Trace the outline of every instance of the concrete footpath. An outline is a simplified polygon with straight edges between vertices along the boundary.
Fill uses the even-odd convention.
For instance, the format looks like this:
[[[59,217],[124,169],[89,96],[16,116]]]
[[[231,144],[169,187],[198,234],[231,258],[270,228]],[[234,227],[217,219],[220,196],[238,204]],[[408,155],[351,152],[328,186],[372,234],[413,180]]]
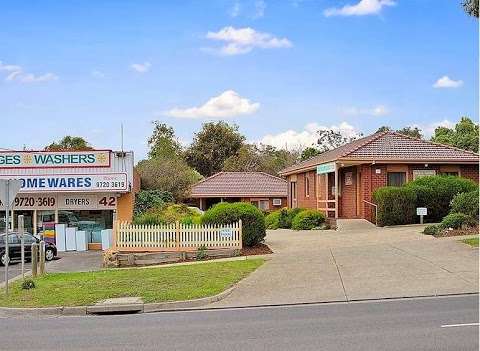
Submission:
[[[211,305],[211,307],[222,307],[339,301],[426,296],[471,293],[478,293],[478,250],[457,241],[438,239],[421,234],[422,226],[408,226],[384,228],[378,228],[363,220],[339,221],[339,231],[317,231],[297,232],[289,230],[268,231],[266,242],[275,253],[265,264],[239,284],[227,298]]]

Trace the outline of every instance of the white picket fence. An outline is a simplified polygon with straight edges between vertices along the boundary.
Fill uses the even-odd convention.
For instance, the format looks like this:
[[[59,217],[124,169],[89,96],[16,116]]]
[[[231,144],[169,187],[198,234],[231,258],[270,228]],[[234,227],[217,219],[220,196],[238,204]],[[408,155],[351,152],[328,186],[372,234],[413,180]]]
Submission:
[[[142,252],[157,251],[193,251],[200,247],[212,248],[231,248],[242,249],[242,223],[240,219],[238,222],[226,225],[210,225],[182,224],[178,222],[174,224],[156,225],[136,225],[125,222],[114,222],[113,243],[113,249],[120,251]]]

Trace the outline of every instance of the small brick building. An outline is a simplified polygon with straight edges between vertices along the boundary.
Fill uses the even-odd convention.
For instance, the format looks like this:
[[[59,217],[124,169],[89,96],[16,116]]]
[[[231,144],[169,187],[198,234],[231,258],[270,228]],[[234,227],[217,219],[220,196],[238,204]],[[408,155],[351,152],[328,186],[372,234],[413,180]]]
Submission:
[[[286,177],[288,182],[288,207],[313,208],[325,212],[330,218],[363,218],[373,221],[374,206],[371,195],[377,188],[389,185],[399,186],[420,176],[442,174],[455,175],[471,179],[479,183],[479,155],[453,147],[413,138],[391,131],[386,131],[367,136],[282,170],[280,174]]]
[[[287,183],[284,179],[262,172],[219,172],[199,182],[192,187],[190,197],[196,206],[203,210],[207,209],[219,202],[248,202],[253,204],[263,210],[273,210],[278,209],[287,205]]]

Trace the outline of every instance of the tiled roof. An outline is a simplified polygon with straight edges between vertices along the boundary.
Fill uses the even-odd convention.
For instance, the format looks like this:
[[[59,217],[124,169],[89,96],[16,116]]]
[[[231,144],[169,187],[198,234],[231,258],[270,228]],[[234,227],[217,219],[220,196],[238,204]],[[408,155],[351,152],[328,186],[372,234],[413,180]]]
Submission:
[[[319,164],[340,160],[364,161],[369,162],[374,161],[378,162],[382,161],[407,162],[459,162],[474,163],[479,161],[479,155],[473,152],[467,151],[450,146],[413,138],[393,131],[386,131],[377,133],[354,141],[310,159],[296,164],[279,172],[283,175],[294,173],[297,171],[315,168]]]
[[[274,197],[287,197],[287,183],[285,180],[263,172],[220,172],[199,182],[192,187],[191,198],[202,197],[251,197],[255,196]]]

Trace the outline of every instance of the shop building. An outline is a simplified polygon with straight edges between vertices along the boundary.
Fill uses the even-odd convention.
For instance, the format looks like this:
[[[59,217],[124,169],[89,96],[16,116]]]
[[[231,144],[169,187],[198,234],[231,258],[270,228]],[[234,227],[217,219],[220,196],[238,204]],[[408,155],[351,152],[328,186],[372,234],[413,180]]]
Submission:
[[[220,172],[195,184],[192,188],[190,196],[194,205],[202,210],[206,210],[215,204],[221,202],[248,202],[265,211],[278,209],[286,206],[287,198],[287,183],[284,179],[262,172]]]
[[[122,221],[132,221],[135,193],[139,188],[139,181],[134,173],[134,159],[133,152],[116,152],[109,150],[90,150],[88,151],[0,151],[0,179],[20,179],[23,185],[13,204],[10,227],[17,228],[18,215],[24,215],[25,230],[34,234],[40,234],[55,228],[55,224],[65,224],[87,233],[88,249],[97,249],[101,247],[101,230],[112,229],[114,217]],[[6,227],[4,219],[0,224],[0,231]],[[0,218],[5,218],[4,210],[0,214]]]
[[[372,198],[373,192],[380,187],[389,186],[400,186],[418,177],[444,174],[464,177],[479,183],[479,154],[449,146],[413,138],[391,131],[377,133],[357,140],[287,168],[279,172],[288,180],[288,208],[308,208],[317,209],[327,214],[329,218],[363,218],[374,222],[375,205]]]

